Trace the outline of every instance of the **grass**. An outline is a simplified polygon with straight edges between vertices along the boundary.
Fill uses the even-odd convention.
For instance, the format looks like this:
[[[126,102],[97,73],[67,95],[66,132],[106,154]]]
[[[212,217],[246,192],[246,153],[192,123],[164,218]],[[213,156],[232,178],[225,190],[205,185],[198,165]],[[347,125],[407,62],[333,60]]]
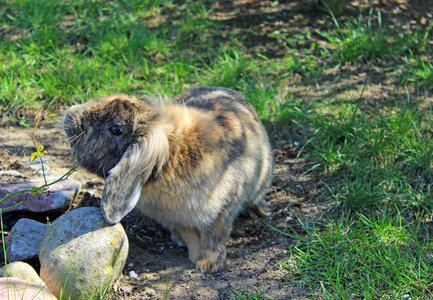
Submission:
[[[361,12],[357,18],[349,18],[343,26],[334,17],[333,19],[337,30],[329,32],[317,32],[329,41],[335,48],[335,59],[342,63],[364,60],[390,60],[398,58],[399,55],[403,55],[415,50],[417,53],[428,51],[428,33],[429,29],[412,32],[407,35],[402,27],[392,29],[386,24],[390,21],[383,20],[381,12],[377,11],[375,18],[373,18],[374,11],[371,7],[366,17]]]
[[[256,17],[260,24],[218,18],[216,1],[208,0],[180,2],[167,0],[77,1],[66,0],[58,1],[0,0],[0,87],[0,112],[2,117],[27,127],[35,109],[44,108],[52,112],[60,107],[116,92],[174,95],[190,86],[199,84],[220,85],[235,89],[245,94],[258,110],[274,140],[288,139],[297,141],[301,148],[299,155],[306,159],[314,180],[325,178],[319,199],[332,202],[332,208],[320,224],[298,219],[304,230],[288,233],[297,243],[282,262],[289,283],[305,291],[304,297],[318,299],[350,299],[358,297],[369,299],[431,299],[433,277],[432,246],[429,239],[431,228],[433,168],[432,109],[430,93],[433,82],[431,20],[413,27],[409,16],[404,20],[393,14],[384,14],[368,5],[354,17],[311,16],[308,23],[285,14],[284,9]],[[238,299],[267,299],[265,290],[237,292],[231,296]],[[311,19],[321,18],[323,26],[311,26]],[[388,88],[385,92],[371,87],[379,83]],[[268,6],[274,10],[284,4],[274,1]],[[357,84],[345,83],[355,77]]]
[[[292,258],[297,257],[285,265],[290,271],[288,280],[293,281],[307,289],[314,295],[327,299],[352,299],[358,297],[369,299],[430,299],[432,295],[431,255],[432,245],[429,236],[420,236],[420,232],[425,226],[422,221],[422,214],[419,219],[413,218],[413,213],[389,208],[371,215],[359,213],[354,216],[342,215],[336,222],[331,222],[324,232],[319,232],[317,228],[309,228],[305,225],[307,236],[296,236],[301,241],[291,251]]]
[[[227,299],[238,300],[273,300],[278,299],[279,295],[275,296],[271,298],[266,296],[266,290],[263,290],[259,288],[257,291],[251,292],[244,289],[242,291],[238,291],[234,290],[228,295],[226,296],[230,297]]]
[[[310,120],[314,129],[305,147],[310,147],[312,161],[327,174],[332,174],[340,183],[329,188],[335,201],[347,205],[356,210],[377,205],[392,204],[418,205],[425,204],[431,207],[430,193],[427,189],[433,182],[432,170],[433,150],[431,108],[428,110],[417,107],[409,108],[407,103],[392,103],[392,111],[382,110],[373,115],[369,112],[365,112],[357,106],[343,106],[336,116],[327,116],[311,114],[303,116]],[[426,192],[425,203],[421,203],[416,196],[420,190]],[[399,197],[389,197],[394,195]]]
[[[417,99],[403,98],[396,93],[390,100],[377,107],[368,107],[357,99],[333,105],[334,112],[323,113],[324,108],[317,105],[315,110],[300,111],[298,118],[303,121],[304,149],[315,171],[329,178],[325,183],[329,198],[334,204],[333,208],[319,224],[298,220],[303,227],[302,234],[295,231],[287,235],[298,242],[290,251],[289,257],[283,264],[288,271],[287,281],[308,291],[307,295],[315,299],[353,299],[357,297],[367,299],[432,299],[432,245],[430,241],[433,195],[431,191],[433,180],[432,106],[421,107],[422,102]]]

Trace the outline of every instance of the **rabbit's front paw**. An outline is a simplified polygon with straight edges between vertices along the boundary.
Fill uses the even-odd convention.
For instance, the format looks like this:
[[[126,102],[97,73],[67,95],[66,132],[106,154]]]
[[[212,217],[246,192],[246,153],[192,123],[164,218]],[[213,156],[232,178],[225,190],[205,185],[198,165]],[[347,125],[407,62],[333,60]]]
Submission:
[[[224,261],[217,260],[217,261],[211,258],[207,258],[202,260],[201,260],[197,263],[196,267],[200,272],[205,273],[205,272],[214,273],[218,272],[223,266],[224,265]]]
[[[209,272],[213,273],[217,272],[222,269],[226,256],[226,250],[225,246],[221,245],[216,249],[204,251],[206,255],[203,255],[203,258],[198,261],[196,265],[196,268],[201,272]]]

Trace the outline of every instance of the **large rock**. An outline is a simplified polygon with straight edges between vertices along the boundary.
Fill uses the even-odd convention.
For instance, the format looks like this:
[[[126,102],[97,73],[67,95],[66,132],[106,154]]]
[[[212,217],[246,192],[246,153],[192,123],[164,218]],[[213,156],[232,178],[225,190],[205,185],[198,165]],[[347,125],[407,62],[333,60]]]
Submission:
[[[0,208],[3,209],[9,208],[4,212],[19,211],[44,212],[55,211],[64,211],[68,209],[71,203],[77,197],[81,184],[77,181],[70,178],[52,185],[40,195],[36,195],[31,192],[27,192],[19,193],[8,198],[0,204]],[[40,187],[44,183],[40,181],[29,181],[24,183],[9,185],[4,187],[0,187],[0,199],[7,195],[24,190],[30,190],[35,187]]]
[[[0,299],[20,300],[31,299],[35,299],[55,300],[56,298],[46,287],[45,283],[41,279],[33,268],[29,265],[23,262],[14,262],[5,266],[0,269]]]
[[[41,265],[40,276],[47,284],[50,289],[58,298],[63,287],[63,294],[64,298],[78,299],[87,298],[91,295],[97,294],[120,276],[128,254],[128,241],[124,229],[120,223],[113,225],[106,223],[99,208],[89,207],[84,207],[73,210],[54,221],[43,236],[39,250],[39,257]]]
[[[49,225],[45,224],[29,219],[23,218],[18,221],[11,230],[5,242],[6,246],[6,256],[8,260],[12,262],[21,260],[25,260],[36,259],[38,255],[39,246],[43,236]]]

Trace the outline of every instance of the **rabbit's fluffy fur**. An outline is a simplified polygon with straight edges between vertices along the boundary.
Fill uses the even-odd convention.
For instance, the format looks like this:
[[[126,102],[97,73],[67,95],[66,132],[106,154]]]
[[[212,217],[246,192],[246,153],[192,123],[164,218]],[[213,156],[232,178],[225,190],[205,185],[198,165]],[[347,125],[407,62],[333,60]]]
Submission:
[[[242,212],[251,215],[266,216],[270,214],[269,205],[262,199],[271,182],[273,170],[273,156],[268,136],[252,105],[240,94],[227,88],[201,86],[185,91],[168,104],[163,104],[147,97],[140,99],[122,94],[118,94],[90,101],[84,104],[72,106],[66,114],[63,125],[78,163],[88,170],[106,178],[101,207],[108,223],[117,223],[136,206],[146,215],[157,221],[170,230],[177,239],[188,247],[189,256],[199,270],[215,272],[222,267],[226,256],[226,247],[235,217]]]

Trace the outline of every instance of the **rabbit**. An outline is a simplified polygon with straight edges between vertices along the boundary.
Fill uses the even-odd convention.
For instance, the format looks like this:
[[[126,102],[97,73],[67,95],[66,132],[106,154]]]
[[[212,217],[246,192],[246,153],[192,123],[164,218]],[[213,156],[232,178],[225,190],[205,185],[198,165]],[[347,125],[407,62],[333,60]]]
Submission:
[[[263,198],[272,181],[273,171],[273,154],[268,135],[254,108],[243,95],[228,88],[207,86],[199,86],[183,92],[168,103],[161,103],[147,96],[137,97],[121,94],[113,95],[70,107],[63,121],[63,126],[78,164],[106,180],[102,195],[101,208],[106,221],[111,224],[117,223],[135,207],[145,215],[157,221],[167,228],[178,241],[187,246],[190,259],[200,272],[217,272],[223,267],[226,256],[226,245],[229,239],[234,219],[241,213],[253,216],[269,216],[271,212],[269,204]]]

